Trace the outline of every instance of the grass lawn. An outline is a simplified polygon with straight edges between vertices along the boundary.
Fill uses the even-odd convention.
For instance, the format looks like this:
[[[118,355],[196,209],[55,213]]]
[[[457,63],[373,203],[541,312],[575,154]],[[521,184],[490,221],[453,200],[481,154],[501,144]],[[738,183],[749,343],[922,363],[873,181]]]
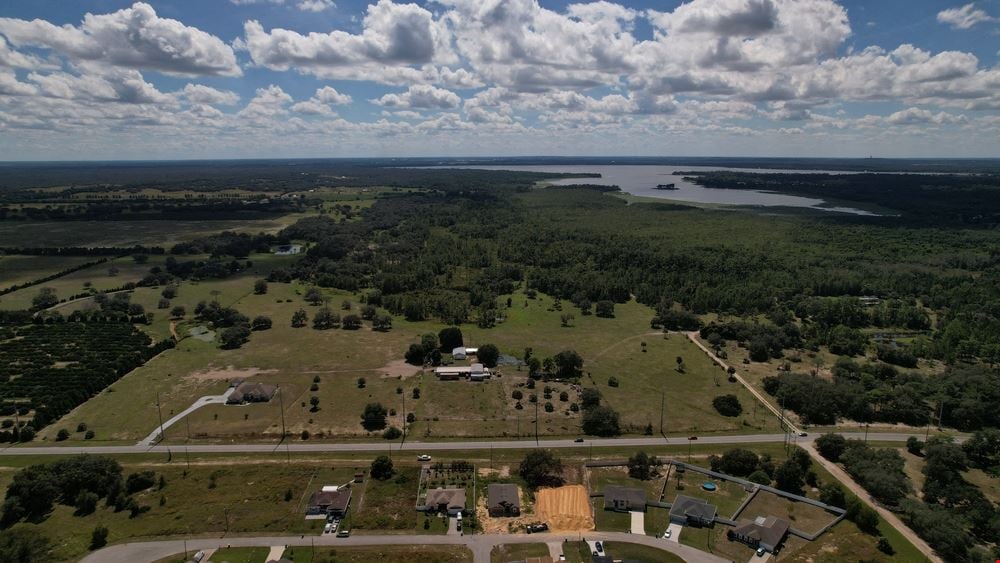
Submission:
[[[615,559],[631,559],[640,561],[644,563],[680,563],[684,560],[671,553],[658,549],[647,546],[620,542],[604,542],[604,551]]]
[[[742,486],[732,482],[716,480],[696,472],[690,471],[685,472],[680,480],[681,488],[678,489],[677,471],[672,471],[669,482],[666,487],[665,494],[665,502],[673,503],[679,494],[703,500],[715,505],[718,509],[718,514],[725,517],[730,517],[747,497],[748,493]],[[706,481],[712,481],[718,488],[714,491],[705,491],[701,485]]]
[[[603,499],[596,498],[591,501],[593,508],[596,529],[601,531],[620,532],[628,532],[631,528],[631,514],[619,512],[604,509]]]
[[[490,559],[491,563],[505,563],[513,561],[522,561],[529,557],[534,557],[549,556],[549,551],[548,546],[542,542],[537,544],[519,544],[499,545],[493,548],[490,555]]]
[[[807,533],[814,533],[835,519],[836,515],[825,511],[817,507],[801,502],[795,502],[766,491],[759,491],[740,515],[739,520],[753,520],[758,517],[774,516],[788,519],[792,526]]]
[[[286,216],[268,219],[207,221],[203,220],[95,221],[12,221],[0,223],[0,246],[16,247],[24,245],[26,240],[30,240],[33,247],[130,247],[136,245],[169,247],[173,244],[227,231],[254,233],[263,232],[276,232],[288,224]]]
[[[397,468],[397,475],[387,480],[366,479],[364,502],[356,505],[341,527],[361,534],[390,532],[399,533],[412,533],[416,531],[418,519],[416,509],[419,468],[413,467]],[[422,532],[423,519],[420,519]]]
[[[291,558],[294,563],[470,563],[474,560],[471,551],[462,546],[414,546],[347,547],[340,547],[333,549],[316,549],[314,555],[309,547],[297,547],[287,549],[282,557]]]
[[[2,255],[0,259],[0,289],[2,289],[36,280],[82,264],[100,259],[100,257],[23,256],[19,255]],[[0,304],[4,304],[9,299],[11,294],[0,298]]]
[[[30,307],[33,299],[42,287],[53,288],[60,299],[66,299],[81,293],[104,291],[120,287],[127,283],[135,283],[148,274],[150,268],[162,264],[166,257],[150,255],[146,264],[139,264],[131,257],[118,258],[77,271],[39,285],[19,290],[0,298],[0,309],[25,309]],[[76,308],[72,303],[56,307],[60,312],[67,313]],[[151,307],[147,307],[147,311],[155,311],[157,303],[153,302]],[[81,262],[96,260],[100,257],[89,257]],[[74,258],[64,258],[70,265]]]
[[[539,408],[538,430],[541,435],[579,436],[579,416],[568,408],[579,396],[566,384],[539,382],[534,391],[523,387],[528,374],[513,367],[501,367],[501,376],[487,382],[441,381],[401,362],[404,350],[424,333],[438,333],[440,323],[395,321],[391,332],[374,332],[367,326],[359,330],[292,328],[289,321],[294,310],[304,308],[311,317],[317,309],[303,302],[306,285],[271,283],[265,295],[253,295],[253,282],[277,267],[287,266],[295,257],[252,255],[253,270],[227,279],[182,283],[170,306],[184,305],[190,314],[176,329],[182,337],[200,324],[189,317],[197,302],[216,299],[252,318],[261,314],[272,318],[272,329],[253,333],[249,342],[237,350],[220,350],[215,343],[187,338],[42,431],[39,439],[52,440],[59,427],[73,429],[81,421],[97,432],[93,442],[125,442],[141,440],[157,426],[157,393],[165,420],[203,396],[223,393],[232,378],[245,378],[280,385],[281,402],[237,407],[210,404],[166,431],[167,443],[181,444],[191,440],[277,440],[280,435],[283,403],[285,428],[296,438],[306,429],[313,439],[336,438],[373,439],[358,423],[365,404],[376,401],[397,412],[387,422],[401,428],[406,412],[416,414],[408,433],[423,440],[454,437],[527,437],[534,433],[535,408],[527,399],[532,392],[555,406],[551,414]],[[770,432],[766,418],[759,425],[751,414],[734,420],[719,416],[709,404],[716,394],[739,391],[682,335],[646,335],[651,309],[633,302],[616,306],[616,318],[579,317],[570,328],[560,327],[559,314],[548,296],[530,300],[515,294],[506,322],[491,330],[463,325],[466,344],[497,343],[503,352],[522,357],[525,346],[542,358],[564,349],[576,349],[586,358],[581,385],[599,387],[607,403],[621,412],[626,433],[640,433],[648,422],[659,423],[659,393],[665,378],[677,385],[667,387],[666,430],[673,432]],[[138,288],[132,299],[156,313],[153,324],[144,328],[155,338],[167,338],[171,330],[166,313],[155,308],[162,288]],[[344,314],[341,304],[346,300],[357,311],[361,296],[333,290],[323,292],[333,308]],[[684,357],[688,368],[683,376],[663,366],[674,366],[678,354]],[[523,409],[516,409],[511,394],[516,387],[524,390]],[[607,379],[613,374],[623,382],[619,388],[607,387]],[[318,396],[320,409],[313,411],[308,400]],[[551,400],[543,397],[545,384],[553,388]],[[90,307],[86,301],[74,303],[69,309]],[[608,335],[633,335],[609,342]],[[314,378],[319,377],[318,390],[310,391]],[[562,391],[569,393],[568,401],[559,400]],[[420,399],[413,399],[413,390],[420,389]],[[68,443],[83,438],[74,434]],[[645,339],[647,353],[640,352]]]
[[[210,561],[213,563],[265,563],[269,552],[269,548],[263,547],[238,547],[234,548],[225,548],[217,550],[211,557]]]
[[[655,537],[661,537],[668,527],[670,522],[668,509],[653,507],[647,507],[644,522],[645,534]]]

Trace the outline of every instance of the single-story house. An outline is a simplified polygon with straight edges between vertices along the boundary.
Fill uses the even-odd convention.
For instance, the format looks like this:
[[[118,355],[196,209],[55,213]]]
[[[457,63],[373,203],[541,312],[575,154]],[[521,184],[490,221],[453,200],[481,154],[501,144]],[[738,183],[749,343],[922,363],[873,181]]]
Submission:
[[[467,358],[466,349],[463,345],[462,347],[457,347],[453,349],[452,354],[453,359],[458,360],[463,360]]]
[[[301,252],[301,245],[278,245],[274,251],[274,255],[295,255]]]
[[[324,487],[324,490],[313,493],[310,497],[307,509],[307,515],[323,514],[344,517],[348,510],[351,498],[351,489],[348,487]]]
[[[426,496],[424,505],[421,511],[436,513],[446,513],[450,516],[454,516],[463,511],[466,505],[466,493],[465,489],[453,489],[437,488],[428,490]]]
[[[496,483],[488,485],[488,509],[490,516],[497,517],[520,516],[519,495],[519,491],[517,486],[513,484],[502,484]]]
[[[791,523],[784,519],[770,516],[768,517],[758,517],[753,522],[745,521],[727,532],[727,536],[730,540],[744,543],[753,548],[762,548],[769,552],[773,553],[778,546],[786,538]]]
[[[236,386],[234,390],[227,398],[227,404],[240,404],[262,402],[268,402],[274,395],[276,391],[276,386],[262,383],[248,382],[243,382]]]
[[[671,523],[683,525],[702,526],[712,526],[717,512],[717,507],[702,500],[682,495],[678,495],[671,507],[669,514]]]
[[[604,509],[621,512],[636,511],[640,511],[644,512],[646,509],[646,496],[645,491],[637,488],[609,485],[603,490],[604,500]]]

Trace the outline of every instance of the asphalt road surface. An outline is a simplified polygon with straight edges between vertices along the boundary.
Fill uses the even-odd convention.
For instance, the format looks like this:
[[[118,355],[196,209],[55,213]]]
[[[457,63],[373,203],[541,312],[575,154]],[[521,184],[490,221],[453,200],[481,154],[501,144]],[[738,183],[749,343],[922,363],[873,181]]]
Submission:
[[[338,547],[440,545],[464,545],[472,551],[475,563],[490,563],[490,550],[496,545],[520,543],[539,543],[587,540],[626,542],[651,546],[673,553],[690,563],[725,563],[727,560],[679,543],[667,541],[647,536],[622,533],[589,531],[577,534],[488,535],[484,534],[460,536],[420,535],[375,535],[341,538],[322,536],[237,537],[229,538],[176,540],[119,544],[96,551],[83,558],[80,563],[132,563],[157,560],[187,551],[189,557],[199,550],[233,547],[261,546],[266,547],[278,545],[297,546]]]
[[[277,443],[168,445],[74,446],[13,446],[0,450],[0,456],[63,455],[74,453],[109,454],[161,453],[185,451],[193,453],[241,453],[302,452],[367,452],[408,451],[416,453],[463,450],[518,449],[544,448],[548,449],[641,447],[688,444],[687,437],[649,437],[645,438],[619,438],[586,440],[580,443],[570,439],[554,440],[473,441],[429,442],[410,441],[390,444],[386,442],[366,443]],[[698,437],[694,444],[742,444],[782,442],[787,437],[782,434],[753,434],[749,435],[708,436]],[[910,434],[870,432],[867,437],[870,441],[904,442]],[[802,437],[791,436],[793,443],[811,443],[815,436]],[[865,439],[865,433],[841,433],[849,439]]]

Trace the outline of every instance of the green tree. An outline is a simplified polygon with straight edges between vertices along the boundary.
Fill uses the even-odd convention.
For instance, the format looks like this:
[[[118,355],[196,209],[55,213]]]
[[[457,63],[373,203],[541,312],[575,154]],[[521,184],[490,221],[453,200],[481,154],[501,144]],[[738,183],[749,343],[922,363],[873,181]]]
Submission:
[[[343,317],[342,326],[345,330],[356,330],[362,327],[362,320],[360,316],[356,314],[349,314]]]
[[[323,302],[324,298],[320,290],[316,287],[309,287],[304,296],[305,301],[309,303],[314,306],[317,306]]]
[[[254,294],[261,295],[266,294],[268,290],[268,284],[266,280],[262,279],[257,279],[254,284]]]
[[[794,494],[802,495],[803,477],[803,473],[800,465],[793,460],[789,459],[777,467],[775,471],[774,478],[778,489]]]
[[[582,375],[583,359],[578,353],[572,350],[565,350],[560,352],[553,357],[553,361],[556,369],[556,377],[564,379],[573,379],[578,378]]]
[[[306,311],[302,309],[298,309],[298,310],[294,312],[291,321],[291,326],[295,328],[300,328],[306,326],[308,321],[308,317]]]
[[[220,336],[220,346],[224,349],[235,349],[240,347],[249,340],[251,332],[250,328],[244,324],[240,324],[224,329]]]
[[[719,463],[719,470],[723,473],[741,477],[747,476],[757,470],[759,463],[759,458],[757,454],[749,450],[739,448],[735,448],[726,451],[721,457]]]
[[[370,472],[371,477],[377,480],[386,480],[392,477],[394,473],[393,461],[387,456],[383,455],[378,457],[371,463]]]
[[[366,405],[361,418],[362,420],[361,424],[368,432],[382,430],[386,427],[386,417],[388,413],[385,407],[380,404],[382,403],[374,402]]]
[[[561,460],[553,455],[551,451],[538,449],[530,451],[521,462],[519,468],[519,474],[530,487],[535,488],[547,485],[556,485],[561,484],[562,480],[563,465]]]
[[[499,350],[494,344],[484,344],[478,348],[477,354],[477,358],[485,367],[492,368],[496,367],[500,354]]]
[[[373,322],[373,329],[379,331],[389,331],[392,327],[392,319],[391,315],[385,314],[379,314],[374,317]]]
[[[438,332],[438,337],[441,350],[446,353],[450,353],[456,348],[464,346],[464,341],[462,332],[459,327],[447,327]]]
[[[34,310],[47,309],[54,306],[59,303],[59,299],[57,295],[56,290],[50,287],[42,287],[32,300],[32,306]]]
[[[835,463],[840,461],[840,458],[846,449],[847,445],[847,439],[840,435],[832,433],[828,433],[820,436],[816,439],[815,444],[817,451],[825,458]]]
[[[660,460],[654,456],[650,456],[643,451],[639,451],[628,459],[627,465],[629,476],[634,479],[647,480],[651,479],[654,475],[657,469],[661,464]]]
[[[713,407],[721,414],[728,417],[734,417],[739,416],[742,412],[742,406],[737,396],[733,394],[727,394],[715,397],[712,402]]]
[[[595,309],[597,317],[612,318],[615,316],[614,309],[614,302],[607,300],[601,300],[596,303]]]
[[[269,330],[272,326],[272,322],[270,318],[266,316],[261,315],[254,318],[251,324],[251,330],[256,331]]]
[[[326,330],[335,327],[340,323],[340,318],[338,314],[334,312],[328,307],[321,307],[315,314],[313,320],[313,328],[317,330]]]
[[[619,414],[611,408],[606,406],[595,406],[585,411],[583,415],[581,427],[584,433],[595,436],[606,437],[616,436],[621,434]]]
[[[33,563],[50,560],[51,544],[47,536],[33,526],[24,526],[6,530],[0,531],[0,561],[7,563]]]

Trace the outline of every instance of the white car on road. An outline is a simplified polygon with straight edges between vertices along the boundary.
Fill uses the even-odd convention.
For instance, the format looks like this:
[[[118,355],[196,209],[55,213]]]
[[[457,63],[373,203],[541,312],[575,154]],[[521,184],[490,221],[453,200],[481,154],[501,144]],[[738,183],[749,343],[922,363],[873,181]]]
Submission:
[[[417,456],[417,460],[422,462],[426,462],[431,460],[431,456],[426,454],[422,454]]]

